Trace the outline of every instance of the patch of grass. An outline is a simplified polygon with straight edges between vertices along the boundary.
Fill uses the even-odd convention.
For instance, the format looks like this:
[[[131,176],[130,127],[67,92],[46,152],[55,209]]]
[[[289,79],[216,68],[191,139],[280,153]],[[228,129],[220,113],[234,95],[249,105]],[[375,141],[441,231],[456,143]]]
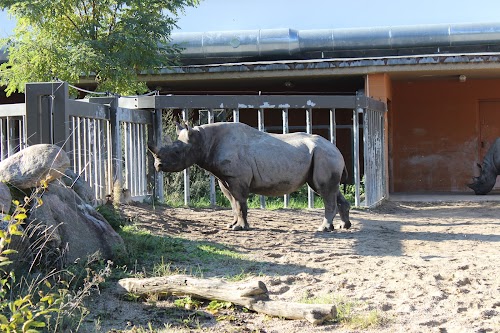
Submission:
[[[260,271],[255,262],[246,259],[244,255],[229,247],[220,244],[200,241],[195,241],[179,238],[155,235],[137,226],[125,226],[119,232],[125,243],[129,254],[125,261],[118,263],[130,275],[139,277],[154,276],[166,276],[174,274],[189,274],[202,277],[207,272],[213,273],[216,269],[219,275],[224,275],[236,280],[244,278],[244,273],[248,276],[256,271]]]
[[[337,315],[335,322],[352,329],[366,329],[379,327],[385,324],[387,321],[378,310],[372,310],[368,312],[358,310],[362,305],[362,303],[345,299],[340,297],[335,297],[330,294],[312,297],[310,296],[305,296],[298,302],[309,304],[334,304],[337,309]]]

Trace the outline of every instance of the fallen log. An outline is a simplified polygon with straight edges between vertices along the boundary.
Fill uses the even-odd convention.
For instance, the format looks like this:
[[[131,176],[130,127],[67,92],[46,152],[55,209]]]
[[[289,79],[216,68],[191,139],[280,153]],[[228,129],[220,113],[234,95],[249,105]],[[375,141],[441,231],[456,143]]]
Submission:
[[[315,325],[321,324],[326,320],[334,319],[336,316],[336,307],[331,304],[308,304],[278,301],[269,300],[268,290],[265,284],[261,281],[251,281],[235,283],[231,283],[218,279],[202,279],[196,278],[186,275],[171,275],[173,276],[146,278],[129,278],[118,280],[117,293],[122,295],[128,293],[140,295],[160,293],[179,295],[187,295],[203,299],[227,301],[247,308],[253,311],[266,314],[272,316],[282,317],[288,319],[304,319]]]

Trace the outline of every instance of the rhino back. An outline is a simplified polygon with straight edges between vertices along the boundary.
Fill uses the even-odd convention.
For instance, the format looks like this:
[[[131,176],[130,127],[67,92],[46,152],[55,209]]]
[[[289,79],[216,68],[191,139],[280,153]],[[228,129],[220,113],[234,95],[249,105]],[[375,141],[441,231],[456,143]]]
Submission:
[[[210,152],[206,156],[203,167],[211,172],[220,179],[237,178],[246,183],[253,193],[269,195],[279,195],[297,190],[307,179],[311,172],[313,157],[316,153],[315,160],[320,163],[331,172],[342,173],[344,162],[342,156],[336,147],[325,139],[319,136],[302,133],[280,134],[270,134],[261,132],[247,125],[239,123],[220,123],[204,126],[205,136],[210,140],[205,140],[207,145],[205,149]]]

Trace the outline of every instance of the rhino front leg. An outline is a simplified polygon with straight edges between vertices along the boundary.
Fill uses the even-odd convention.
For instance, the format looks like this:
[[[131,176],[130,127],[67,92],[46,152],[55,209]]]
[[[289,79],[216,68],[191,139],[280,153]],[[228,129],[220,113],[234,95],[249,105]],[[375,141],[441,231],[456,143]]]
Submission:
[[[246,200],[242,201],[235,200],[235,206],[237,214],[237,220],[230,226],[234,231],[245,230],[249,230],[249,225],[247,221],[247,215],[248,209],[247,202]]]
[[[219,185],[223,193],[230,202],[232,208],[233,216],[233,221],[227,225],[229,229],[237,231],[242,230],[249,230],[249,226],[247,220],[247,210],[248,212],[247,203],[247,199],[243,198],[238,200],[234,197],[227,186],[222,182],[218,180]]]

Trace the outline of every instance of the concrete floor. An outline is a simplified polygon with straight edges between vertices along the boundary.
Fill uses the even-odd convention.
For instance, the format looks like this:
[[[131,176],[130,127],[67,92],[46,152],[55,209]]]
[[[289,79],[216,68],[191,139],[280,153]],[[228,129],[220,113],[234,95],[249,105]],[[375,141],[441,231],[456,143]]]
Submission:
[[[448,202],[469,201],[473,202],[490,201],[500,201],[500,192],[491,192],[486,195],[476,195],[472,193],[468,192],[459,193],[459,192],[448,193],[442,192],[444,193],[390,193],[388,201],[402,201],[425,202]]]

